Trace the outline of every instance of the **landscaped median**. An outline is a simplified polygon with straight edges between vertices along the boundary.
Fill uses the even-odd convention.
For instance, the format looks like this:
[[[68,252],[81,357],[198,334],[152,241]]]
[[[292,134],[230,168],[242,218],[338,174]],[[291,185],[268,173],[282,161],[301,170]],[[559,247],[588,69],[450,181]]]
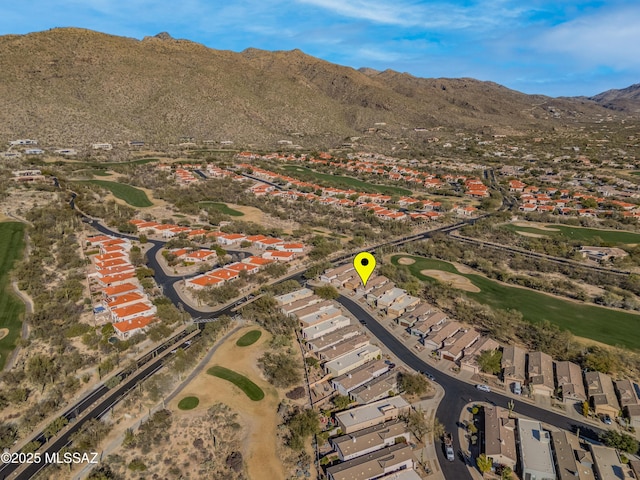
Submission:
[[[256,401],[262,400],[265,396],[264,392],[261,388],[246,377],[238,373],[221,366],[214,366],[206,370],[208,374],[228,381],[232,383],[242,390],[251,400]]]

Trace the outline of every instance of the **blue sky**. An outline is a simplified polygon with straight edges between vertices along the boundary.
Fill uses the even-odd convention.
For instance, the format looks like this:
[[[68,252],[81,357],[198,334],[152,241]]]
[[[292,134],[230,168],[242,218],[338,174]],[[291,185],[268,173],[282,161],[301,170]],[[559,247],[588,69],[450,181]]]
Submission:
[[[14,2],[4,0],[0,5],[0,34],[22,34],[56,27],[75,26],[139,39],[165,30],[176,38],[185,38],[202,43],[212,48],[239,51],[249,47],[271,50],[300,49],[306,53],[333,62],[358,68],[364,66],[382,70],[388,68],[422,77],[469,77],[493,81],[523,92],[551,95],[592,95],[611,88],[622,88],[640,81],[640,0],[437,0],[431,1],[401,0],[242,0],[223,2],[212,0],[25,0]]]

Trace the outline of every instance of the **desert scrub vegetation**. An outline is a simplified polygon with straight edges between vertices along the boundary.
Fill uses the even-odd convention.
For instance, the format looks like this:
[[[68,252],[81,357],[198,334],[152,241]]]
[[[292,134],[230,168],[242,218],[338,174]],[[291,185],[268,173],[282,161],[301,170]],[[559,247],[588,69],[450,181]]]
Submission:
[[[222,403],[216,403],[200,414],[185,416],[166,410],[161,410],[155,413],[135,431],[131,430],[126,431],[123,442],[119,450],[105,459],[105,464],[97,467],[96,472],[108,467],[118,479],[130,476],[131,464],[144,464],[145,476],[177,478],[184,475],[189,475],[195,478],[216,478],[234,480],[246,478],[241,454],[240,456],[242,427],[237,414],[228,406]]]

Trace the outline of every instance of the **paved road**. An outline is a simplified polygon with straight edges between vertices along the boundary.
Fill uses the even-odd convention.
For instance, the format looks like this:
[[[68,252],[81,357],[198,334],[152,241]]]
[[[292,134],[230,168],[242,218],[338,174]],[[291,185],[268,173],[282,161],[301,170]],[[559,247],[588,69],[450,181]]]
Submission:
[[[200,331],[198,329],[193,337],[185,333],[177,335],[155,349],[144,357],[145,361],[139,364],[141,368],[134,375],[130,373],[116,388],[109,390],[104,384],[100,386],[67,410],[63,415],[69,421],[70,425],[66,431],[51,443],[44,446],[40,451],[44,456],[45,452],[57,452],[63,447],[69,444],[71,435],[79,429],[88,420],[94,418],[100,418],[104,415],[128,392],[138,384],[158,371],[166,361],[172,358],[171,354],[164,357],[160,355],[169,348],[174,349],[181,348],[188,349],[192,343],[186,343],[189,339],[196,338]],[[33,464],[23,470],[14,479],[31,479],[38,471],[46,466],[45,464]],[[4,464],[0,469],[0,479],[5,479],[20,467],[16,464]],[[46,439],[41,432],[35,435],[32,439],[44,443]]]
[[[480,402],[490,402],[505,408],[511,398],[495,392],[487,393],[478,391],[474,386],[448,375],[434,368],[418,357],[405,345],[383,326],[360,305],[348,297],[340,296],[337,300],[370,330],[373,335],[404,363],[415,370],[431,373],[435,378],[437,383],[443,387],[445,394],[436,412],[437,417],[449,432],[458,432],[457,424],[462,408],[471,401]],[[516,413],[530,417],[559,428],[574,431],[579,427],[581,436],[596,438],[599,432],[589,425],[578,422],[572,419],[521,401],[514,400]],[[454,462],[447,461],[442,448],[437,448],[438,458],[446,479],[459,480],[471,477],[464,463],[459,458]]]
[[[450,237],[461,242],[499,250],[520,255],[544,260],[576,268],[592,270],[592,271],[619,276],[630,276],[632,272],[594,265],[590,265],[566,258],[558,257],[519,248],[476,239],[457,234]]]

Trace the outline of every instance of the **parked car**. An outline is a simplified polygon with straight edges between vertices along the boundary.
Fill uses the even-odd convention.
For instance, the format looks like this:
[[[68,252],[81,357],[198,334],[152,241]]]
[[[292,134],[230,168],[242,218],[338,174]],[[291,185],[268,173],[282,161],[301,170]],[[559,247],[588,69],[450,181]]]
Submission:
[[[428,373],[423,374],[430,380],[433,381],[435,381],[435,377],[432,374]]]
[[[446,432],[443,438],[445,449],[446,456],[448,461],[453,462],[455,459],[455,455],[453,447],[453,439],[451,434]]]
[[[522,386],[520,382],[515,382],[511,385],[513,385],[513,393],[517,395],[521,395],[522,391]]]
[[[606,425],[610,425],[612,424],[612,420],[610,416],[608,414],[604,414],[602,418],[603,423],[608,424]]]
[[[480,384],[476,385],[476,387],[478,390],[489,393],[491,390],[489,386],[485,384]]]

